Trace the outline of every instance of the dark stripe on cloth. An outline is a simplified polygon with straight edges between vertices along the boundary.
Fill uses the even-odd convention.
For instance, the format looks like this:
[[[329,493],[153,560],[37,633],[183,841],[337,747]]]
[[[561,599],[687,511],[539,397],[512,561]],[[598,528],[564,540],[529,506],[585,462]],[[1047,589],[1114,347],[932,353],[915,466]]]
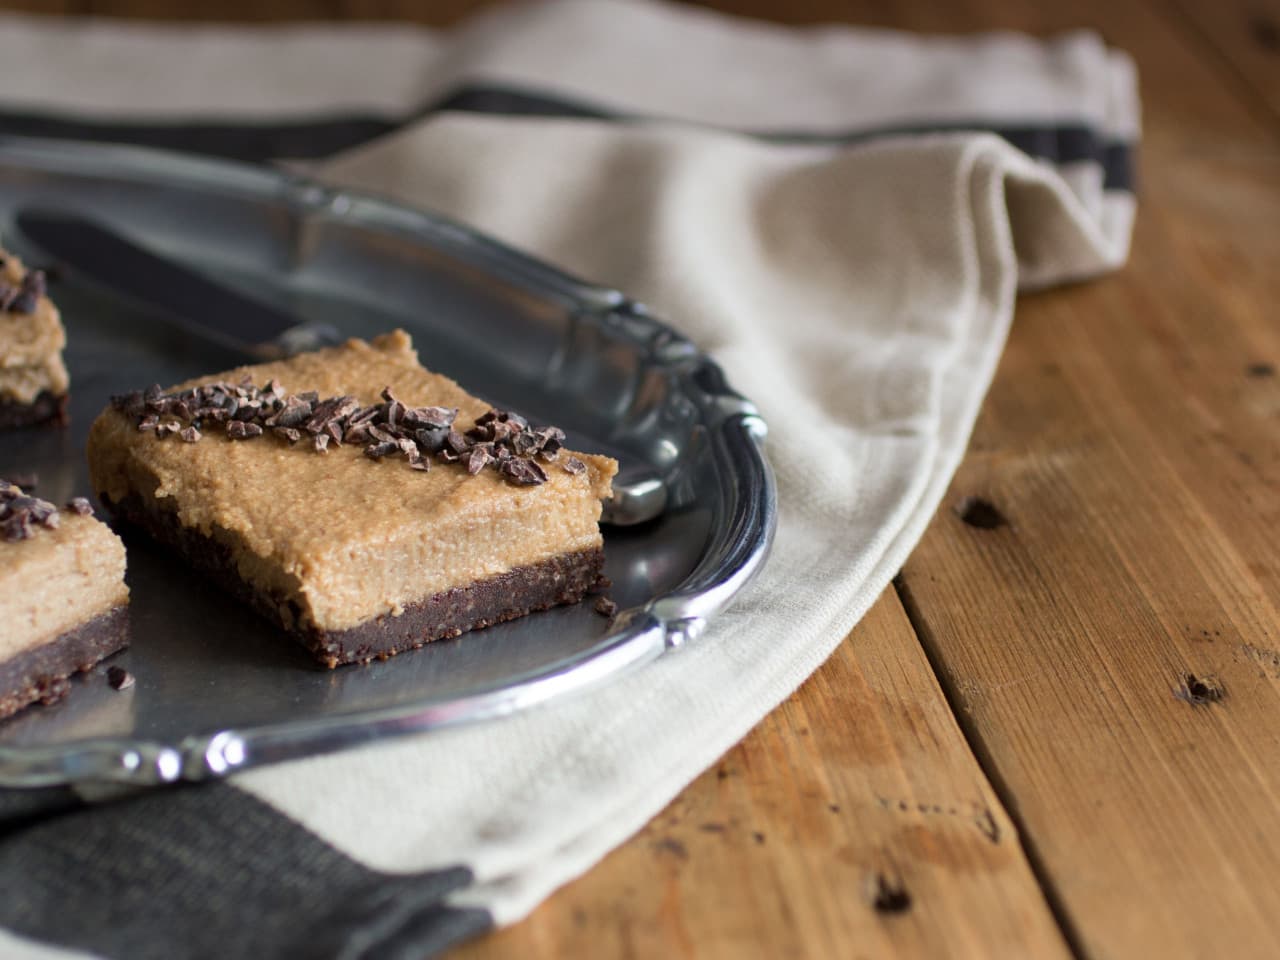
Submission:
[[[420,108],[401,121],[365,116],[345,115],[267,122],[106,120],[0,110],[0,133],[63,139],[107,141],[189,152],[262,163],[275,158],[319,159],[383,136],[415,120],[446,111],[508,116],[591,119],[627,123],[652,122],[661,118],[616,111],[557,95],[499,86],[468,85]],[[1134,190],[1132,144],[1106,139],[1091,128],[1078,124],[991,124],[976,120],[886,126],[833,132],[793,130],[738,130],[742,134],[773,143],[852,144],[892,136],[949,132],[982,131],[994,133],[1031,156],[1057,164],[1091,161],[1102,166],[1106,189]]]
[[[63,786],[28,789],[14,789],[0,788],[0,837],[36,819],[51,816],[81,807],[82,801],[72,788]]]
[[[307,120],[285,120],[270,122],[229,122],[105,120],[11,112],[0,109],[0,134],[47,138],[108,142],[200,154],[248,162],[265,162],[274,158],[317,159],[363,143],[398,129],[400,123],[384,120],[354,117],[335,117]]]
[[[210,784],[149,792],[100,807],[87,807],[11,833],[0,842],[0,872],[5,896],[0,897],[0,927],[37,940],[110,957],[144,960],[224,960],[228,957],[389,960],[428,957],[493,926],[487,910],[448,908],[442,898],[472,882],[470,869],[460,867],[406,876],[382,874],[360,865],[268,805],[228,784]]]

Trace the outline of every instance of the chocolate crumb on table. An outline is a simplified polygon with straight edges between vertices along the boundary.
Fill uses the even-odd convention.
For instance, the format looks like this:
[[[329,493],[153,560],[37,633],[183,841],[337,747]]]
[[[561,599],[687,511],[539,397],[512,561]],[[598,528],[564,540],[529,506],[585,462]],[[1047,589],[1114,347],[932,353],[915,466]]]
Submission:
[[[135,678],[130,672],[119,666],[113,665],[108,670],[107,677],[109,685],[116,691],[122,691],[133,687],[135,683]]]
[[[89,431],[90,474],[101,501],[121,521],[140,528],[303,643],[326,667],[380,658],[559,604],[579,602],[603,575],[603,540],[597,523],[618,464],[608,457],[564,450],[562,429],[532,424],[514,411],[498,410],[420,364],[407,333],[396,333],[226,372],[167,389],[157,385],[115,397]]]
[[[32,703],[51,704],[70,692],[69,676],[89,668],[127,645],[128,633],[124,545],[106,525],[92,517],[92,509],[85,498],[75,498],[62,511],[48,501],[30,495],[11,481],[0,479],[0,625],[0,719]]]

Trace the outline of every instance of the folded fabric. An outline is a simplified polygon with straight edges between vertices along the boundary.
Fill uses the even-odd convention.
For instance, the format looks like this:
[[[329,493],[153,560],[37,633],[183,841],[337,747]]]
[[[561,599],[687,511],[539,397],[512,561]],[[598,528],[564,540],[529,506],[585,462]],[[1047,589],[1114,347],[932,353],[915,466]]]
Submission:
[[[1091,276],[1123,263],[1133,218],[1132,167],[1139,116],[1131,64],[1086,32],[1043,41],[1007,34],[945,39],[838,27],[791,30],[637,0],[563,0],[501,9],[445,33],[395,27],[178,28],[15,17],[0,18],[0,131],[127,140],[258,160],[304,160],[316,177],[442,211],[591,279],[628,291],[710,351],[773,426],[767,447],[778,478],[781,514],[773,555],[761,577],[697,642],[603,688],[503,720],[250,771],[231,781],[85,806],[61,791],[38,798],[6,790],[0,808],[19,815],[1,844],[0,954],[65,957],[67,948],[108,956],[421,956],[492,925],[512,922],[633,833],[819,666],[889,582],[929,522],[959,461],[1011,321],[1016,289]]]

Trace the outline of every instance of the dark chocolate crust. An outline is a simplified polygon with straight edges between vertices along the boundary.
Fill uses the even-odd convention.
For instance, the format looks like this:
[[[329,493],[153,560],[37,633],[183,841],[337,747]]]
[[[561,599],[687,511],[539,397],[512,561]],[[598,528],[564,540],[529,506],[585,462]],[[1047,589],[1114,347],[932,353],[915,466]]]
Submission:
[[[462,587],[453,588],[406,606],[398,617],[383,615],[344,631],[316,631],[303,640],[316,658],[330,666],[387,657],[437,639],[448,638],[559,605],[579,602],[602,578],[603,550],[599,549],[565,554]]]
[[[28,404],[8,398],[0,398],[0,430],[6,430],[39,425],[56,426],[65,426],[68,422],[67,406],[68,402],[68,394],[56,395],[46,390],[38,394],[32,402]]]
[[[182,524],[173,511],[152,506],[133,493],[117,504],[99,494],[106,507],[121,520],[142,530],[177,553],[185,562],[298,639],[323,664],[329,667],[386,658],[438,639],[448,638],[562,604],[577,603],[603,580],[603,549],[564,554],[490,578],[449,589],[407,605],[399,616],[381,615],[349,629],[330,631],[301,621],[301,611],[289,598],[270,595],[239,578],[231,551],[222,543]]]
[[[20,653],[0,663],[0,718],[7,717],[37,700],[46,705],[60,700],[69,690],[69,678],[76,672],[89,671],[96,663],[128,646],[128,605],[121,605],[87,621],[62,634],[47,644]]]

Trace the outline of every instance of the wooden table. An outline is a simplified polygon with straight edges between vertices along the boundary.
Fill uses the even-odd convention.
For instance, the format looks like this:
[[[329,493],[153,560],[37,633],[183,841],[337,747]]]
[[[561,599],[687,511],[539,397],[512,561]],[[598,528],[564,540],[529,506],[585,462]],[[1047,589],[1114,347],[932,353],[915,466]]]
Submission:
[[[1280,4],[1275,0],[1044,3],[850,0],[718,0],[724,10],[800,23],[836,20],[939,32],[1008,28],[1040,33],[1088,25],[1137,58],[1146,113],[1141,161],[1142,201],[1131,263],[1115,277],[1021,299],[1006,354],[945,507],[892,587],[816,676],[628,843],[517,926],[458,949],[456,957],[1216,957],[1280,957],[1280,295]],[[443,24],[485,4],[477,0],[422,4],[407,0],[206,0],[185,5],[186,15],[238,19],[396,15]],[[26,9],[172,16],[167,0],[18,3]],[[974,525],[952,507],[968,496],[988,500],[998,525]]]

